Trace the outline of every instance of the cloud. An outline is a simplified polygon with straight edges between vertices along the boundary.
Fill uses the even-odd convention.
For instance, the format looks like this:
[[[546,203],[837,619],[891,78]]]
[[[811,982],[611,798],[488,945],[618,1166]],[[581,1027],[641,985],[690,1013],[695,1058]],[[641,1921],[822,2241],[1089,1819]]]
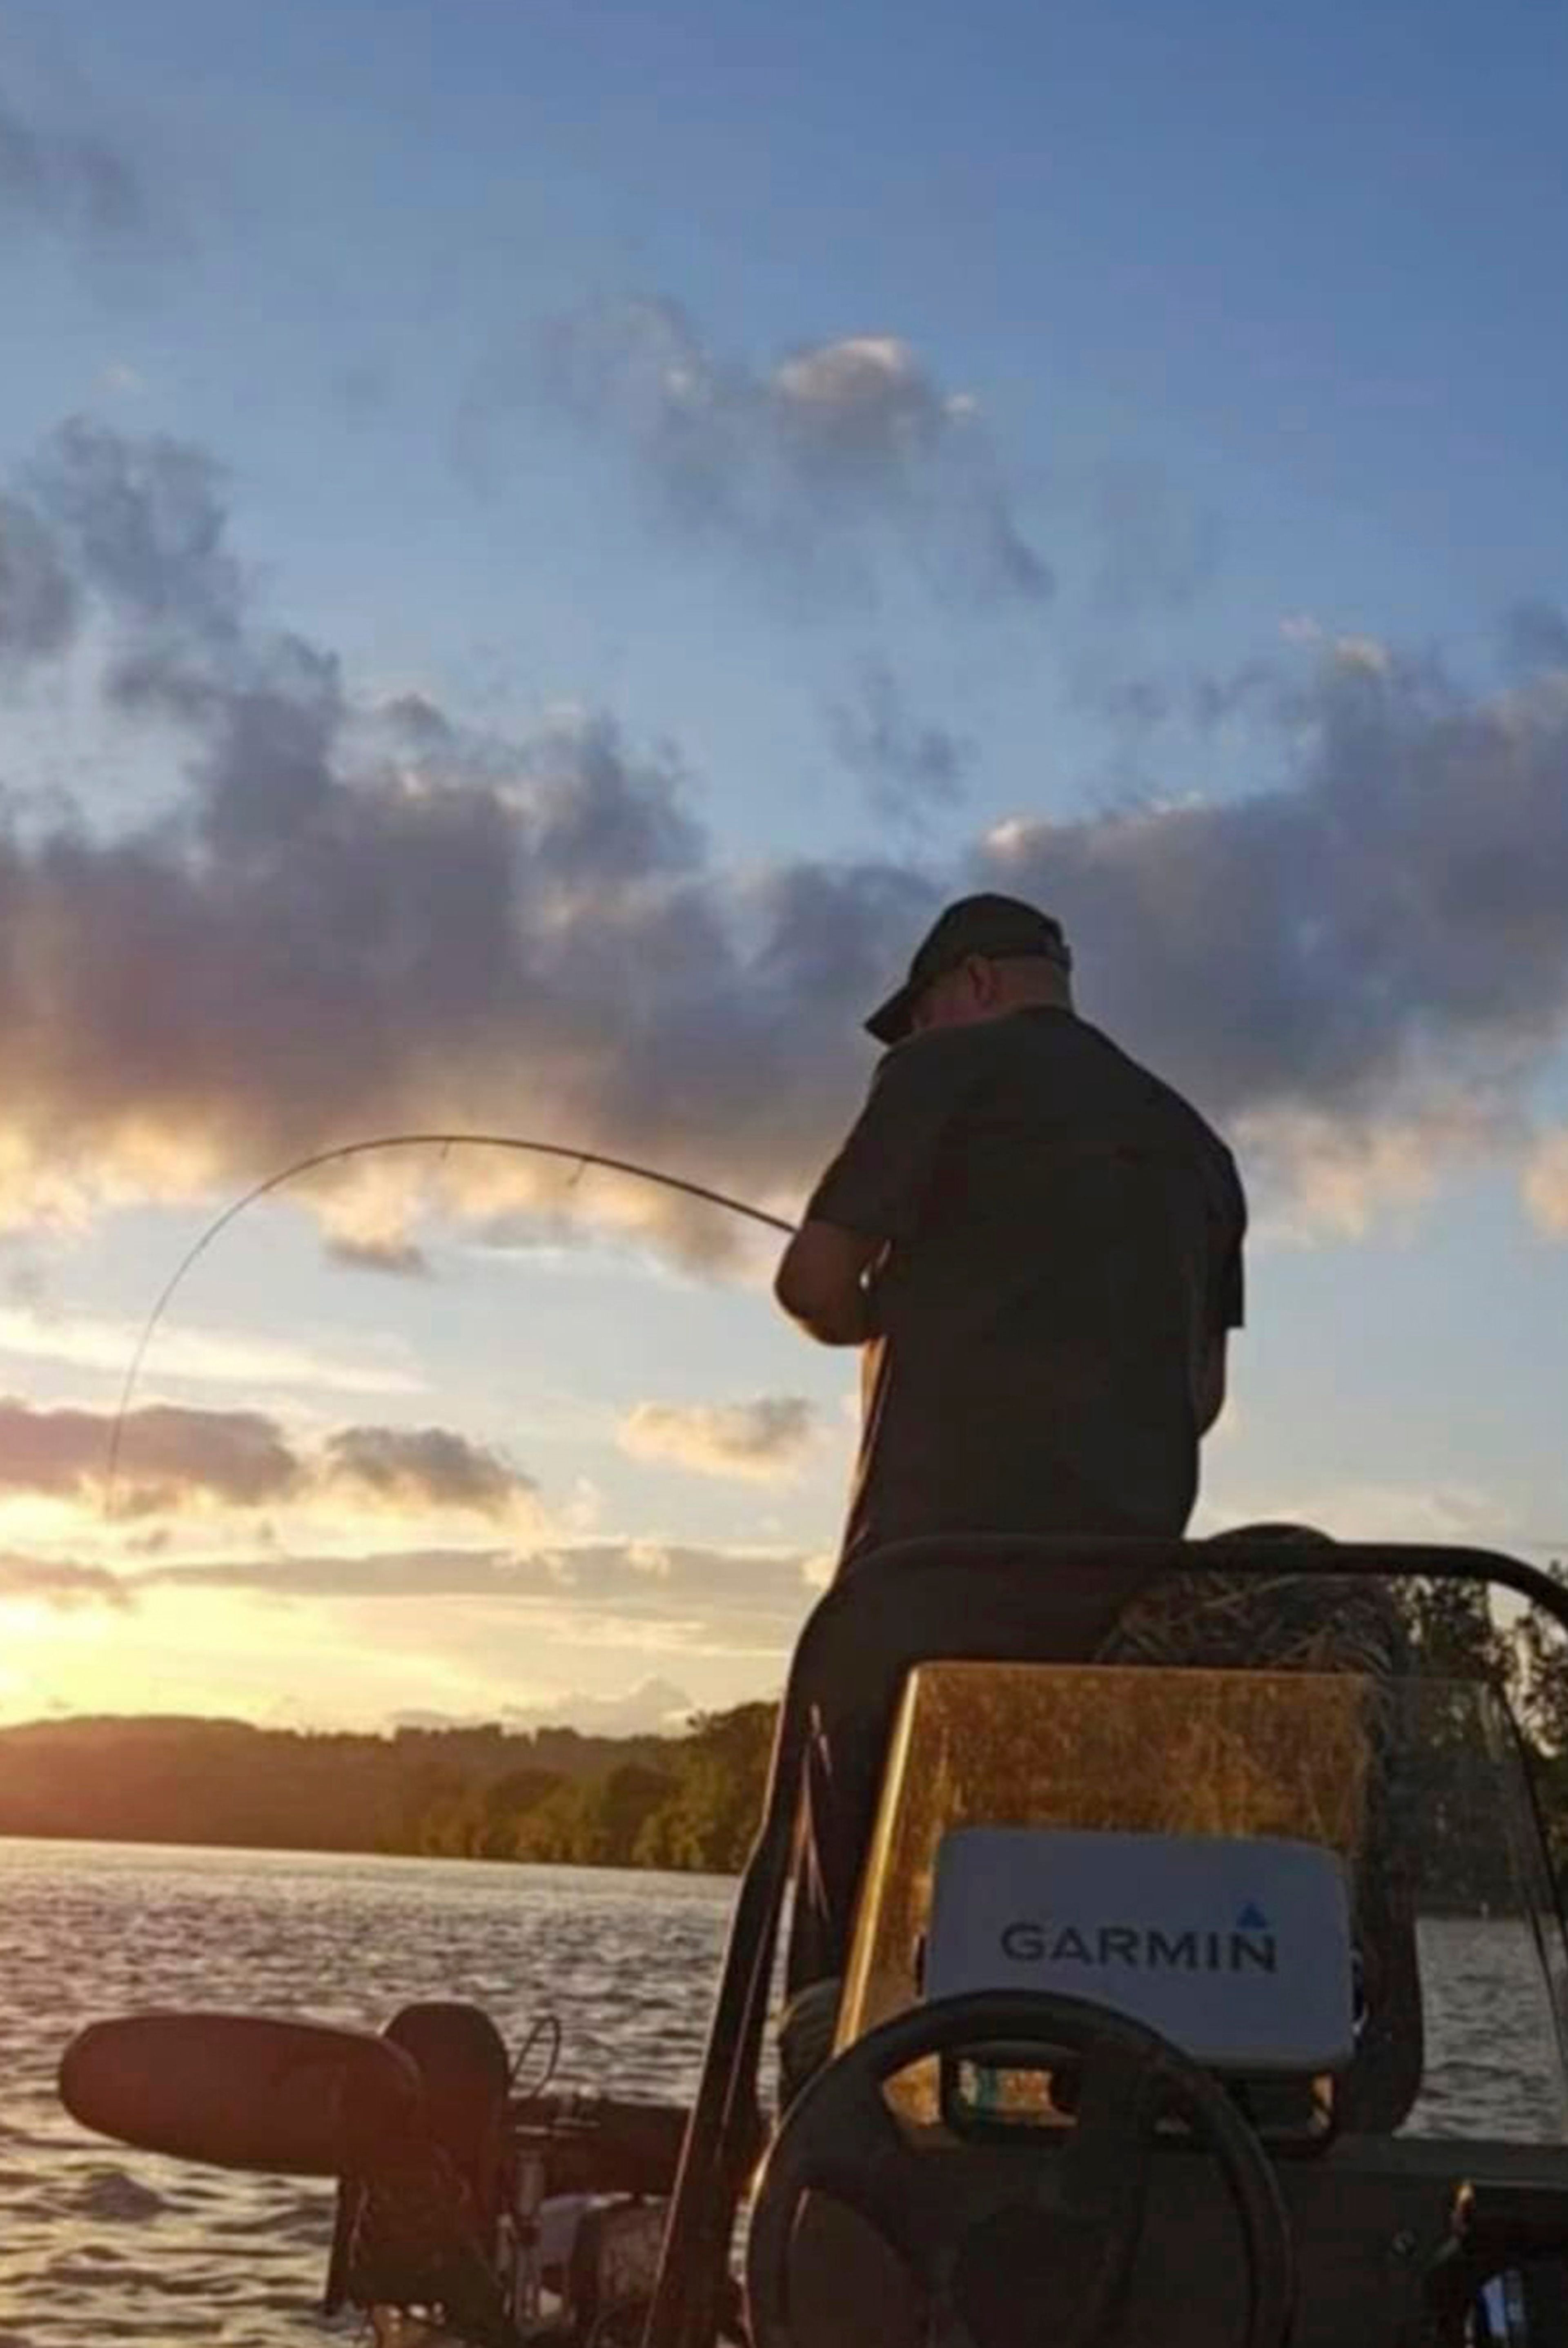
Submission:
[[[403,1600],[412,1598],[498,1598],[550,1594],[539,1574],[520,1579],[510,1551],[465,1548],[358,1554],[284,1555],[178,1560],[147,1569],[137,1577],[142,1586],[197,1588],[247,1591],[284,1599]]]
[[[407,1278],[426,1278],[431,1275],[431,1265],[427,1252],[417,1243],[404,1237],[355,1239],[347,1236],[328,1240],[327,1251],[332,1261],[347,1268]]]
[[[214,1560],[161,1564],[139,1571],[131,1586],[138,1591],[211,1589],[298,1601],[387,1605],[436,1599],[527,1625],[531,1633],[658,1652],[780,1656],[789,1653],[820,1585],[811,1576],[812,1560],[800,1552],[620,1541],[602,1541],[528,1550],[425,1549],[398,1553]]]
[[[734,549],[768,573],[874,582],[879,563],[896,549],[942,592],[1045,602],[1055,590],[1050,566],[1019,530],[997,458],[972,396],[944,393],[906,341],[886,334],[861,334],[800,347],[763,369],[718,358],[676,304],[655,299],[583,311],[552,321],[539,336],[530,368],[503,366],[469,402],[469,430],[490,443],[531,387],[581,425],[624,449],[662,517],[689,537]]]
[[[128,1514],[160,1513],[210,1500],[232,1507],[253,1507],[286,1497],[299,1483],[299,1464],[274,1422],[257,1413],[195,1410],[158,1404],[129,1412],[124,1422],[117,1503]],[[105,1413],[76,1408],[40,1409],[21,1399],[0,1399],[0,1493],[30,1493],[89,1506],[102,1498],[111,1418]]]
[[[191,1408],[159,1404],[130,1410],[122,1421],[114,1495],[117,1515],[167,1515],[214,1507],[244,1510],[288,1502],[308,1508],[347,1503],[409,1516],[450,1515],[498,1519],[525,1509],[538,1488],[501,1457],[449,1428],[357,1425],[334,1430],[315,1444],[291,1437],[275,1419],[257,1412]],[[0,1399],[0,1495],[34,1495],[97,1509],[106,1498],[113,1413],[77,1407],[43,1408],[18,1398]]]
[[[195,450],[75,426],[33,470],[31,503],[108,646],[103,685],[113,723],[176,755],[175,794],[152,821],[0,833],[0,1206],[14,1221],[150,1197],[191,1197],[270,1173],[300,1154],[378,1132],[520,1126],[542,1138],[645,1160],[789,1213],[837,1143],[869,1072],[859,1025],[946,895],[988,882],[1031,893],[1061,914],[1076,944],[1082,1007],[1243,1136],[1253,1163],[1289,1183],[1337,1163],[1336,1206],[1406,1165],[1522,1146],[1532,1086],[1568,1031],[1568,670],[1548,665],[1505,690],[1480,695],[1386,644],[1315,636],[1253,664],[1233,706],[1259,780],[1228,798],[1162,800],[1055,823],[1023,809],[942,872],[901,858],[727,866],[702,830],[677,757],[635,748],[603,714],[561,710],[518,740],[478,732],[418,693],[381,705],[354,695],[330,650],[264,626],[229,539],[219,473]],[[603,1175],[476,1151],[359,1163],[300,1189],[334,1241],[397,1254],[429,1203],[486,1220],[568,1206],[698,1259],[717,1260],[738,1234],[717,1211]],[[883,426],[843,417],[844,382],[803,359],[780,395],[804,406],[812,464],[861,464]]]
[[[1524,1194],[1529,1210],[1540,1229],[1553,1237],[1568,1238],[1568,1128],[1561,1128],[1542,1137],[1530,1154],[1524,1175]]]
[[[1543,600],[1530,599],[1515,603],[1505,616],[1503,634],[1505,654],[1515,667],[1528,674],[1568,669],[1568,617],[1561,608]]]
[[[609,1736],[646,1734],[678,1735],[689,1725],[696,1708],[686,1691],[667,1678],[654,1674],[617,1697],[570,1693],[522,1706],[507,1706],[501,1717],[508,1728],[536,1729],[564,1723],[585,1734]]]
[[[568,1690],[524,1705],[510,1704],[500,1709],[461,1715],[432,1710],[403,1710],[389,1715],[389,1727],[431,1730],[481,1726],[495,1723],[514,1733],[569,1725],[585,1735],[678,1735],[689,1723],[696,1708],[687,1692],[666,1678],[653,1674],[622,1694],[608,1696]]]
[[[830,704],[827,712],[830,735],[838,756],[861,783],[872,810],[890,820],[917,824],[961,799],[975,747],[945,728],[919,722],[911,715],[893,674],[883,662],[872,661],[862,665],[851,695]]]
[[[1196,1539],[1247,1524],[1287,1522],[1315,1529],[1342,1540],[1374,1542],[1420,1542],[1484,1546],[1514,1539],[1508,1530],[1509,1511],[1486,1489],[1462,1485],[1406,1487],[1347,1480],[1257,1497],[1235,1491],[1205,1497],[1195,1514],[1192,1530]]]
[[[1059,824],[1023,817],[993,830],[980,865],[987,879],[1060,911],[1076,945],[1085,1008],[1222,1117],[1243,1119],[1285,1162],[1331,1135],[1338,1151],[1417,1131],[1429,1169],[1452,1154],[1519,1146],[1531,1086],[1568,1035],[1568,673],[1548,673],[1522,688],[1480,697],[1462,691],[1430,661],[1408,662],[1387,647],[1338,643],[1315,654],[1307,678],[1289,685],[1293,781],[1225,800],[1161,804]]]
[[[0,96],[0,222],[26,223],[61,231],[98,245],[111,245],[142,238],[150,228],[150,210],[143,176],[132,160],[112,139],[92,131],[27,121],[5,98]]]
[[[810,1403],[799,1397],[767,1396],[738,1404],[676,1406],[646,1402],[636,1405],[623,1422],[618,1437],[625,1451],[646,1459],[666,1462],[713,1476],[773,1480],[791,1474],[801,1462],[814,1433],[815,1415]]]
[[[203,450],[166,435],[131,436],[78,416],[61,425],[27,472],[26,490],[75,556],[78,575],[122,615],[147,631],[175,630],[191,645],[216,652],[237,647],[245,583],[240,565],[227,548],[222,471]]]
[[[76,588],[53,537],[35,512],[14,498],[0,494],[0,670],[53,655],[63,650],[74,633],[79,604]]]
[[[1082,662],[1072,685],[1074,705],[1109,723],[1123,737],[1146,744],[1163,728],[1186,726],[1206,745],[1245,728],[1254,747],[1260,736],[1289,743],[1309,741],[1321,715],[1320,680],[1315,672],[1265,654],[1251,656],[1224,672],[1199,670],[1178,676],[1129,674],[1099,658]],[[1331,636],[1309,620],[1286,620],[1280,628],[1281,642],[1348,674],[1359,670],[1384,674],[1391,658],[1389,648],[1367,636]]]
[[[509,1515],[538,1489],[535,1484],[496,1454],[454,1431],[440,1427],[355,1426],[334,1433],[325,1445],[323,1480],[331,1487],[402,1512],[456,1510],[493,1518]]]
[[[160,1324],[150,1357],[162,1375],[202,1382],[253,1386],[267,1385],[365,1395],[402,1395],[422,1392],[423,1380],[410,1369],[383,1361],[356,1360],[236,1332],[195,1329],[172,1321]],[[26,1303],[0,1309],[0,1353],[124,1375],[141,1333],[139,1324]]]
[[[134,1594],[122,1578],[102,1568],[54,1558],[39,1558],[7,1552],[0,1554],[0,1604],[14,1601],[32,1601],[63,1612],[98,1605],[122,1611],[134,1604]]]
[[[544,1138],[645,1158],[747,1193],[803,1182],[810,1159],[828,1149],[857,1056],[852,1030],[838,1023],[845,993],[878,992],[931,900],[930,885],[892,867],[791,869],[734,880],[713,861],[676,762],[635,754],[604,716],[564,711],[521,742],[474,736],[432,707],[352,703],[329,654],[254,622],[211,465],[165,440],[129,441],[95,427],[67,429],[35,471],[36,489],[113,636],[106,688],[118,727],[142,721],[181,748],[181,798],[151,825],[112,832],[71,822],[38,840],[0,836],[0,1186],[17,1221],[58,1205],[67,1183],[81,1211],[131,1196],[183,1197],[267,1171],[330,1141],[412,1128],[491,1128],[516,1119]],[[596,1210],[701,1252],[720,1251],[730,1235],[713,1212],[595,1176],[583,1196]],[[490,1211],[562,1201],[570,1171],[461,1152],[445,1171],[446,1190]],[[308,1192],[337,1238],[397,1249],[409,1235],[384,1216],[367,1231],[344,1200],[364,1199],[368,1169],[358,1168]]]

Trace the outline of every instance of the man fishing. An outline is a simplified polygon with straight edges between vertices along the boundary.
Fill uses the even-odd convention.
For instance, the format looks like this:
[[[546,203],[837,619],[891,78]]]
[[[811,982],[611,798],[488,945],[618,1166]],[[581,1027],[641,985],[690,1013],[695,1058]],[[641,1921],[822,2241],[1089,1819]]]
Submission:
[[[1193,1108],[1074,1011],[1070,953],[1057,921],[1019,900],[986,893],[950,904],[917,950],[904,983],[865,1024],[886,1046],[861,1115],[814,1191],[777,1271],[776,1295],[786,1313],[820,1342],[863,1347],[861,1439],[841,1552],[845,1564],[893,1539],[947,1531],[1181,1535],[1196,1498],[1199,1443],[1223,1405],[1228,1332],[1242,1323],[1244,1196],[1231,1153]]]
[[[1230,1151],[1191,1107],[1075,1012],[1068,944],[1054,918],[1012,897],[982,893],[950,904],[915,952],[905,982],[865,1023],[885,1050],[861,1115],[814,1191],[779,1265],[774,1292],[786,1313],[822,1344],[861,1346],[862,1424],[840,1570],[890,1542],[944,1532],[1181,1536],[1196,1499],[1199,1443],[1223,1406],[1228,1331],[1243,1323],[1244,1196]],[[791,1992],[840,1973],[887,1725],[863,1709],[818,1725],[808,1769],[806,1834],[789,1966]],[[1063,1569],[1049,1596],[1064,1659],[1094,1653],[1132,1585]],[[799,2003],[785,2063],[797,2076],[820,2057],[831,1992]]]

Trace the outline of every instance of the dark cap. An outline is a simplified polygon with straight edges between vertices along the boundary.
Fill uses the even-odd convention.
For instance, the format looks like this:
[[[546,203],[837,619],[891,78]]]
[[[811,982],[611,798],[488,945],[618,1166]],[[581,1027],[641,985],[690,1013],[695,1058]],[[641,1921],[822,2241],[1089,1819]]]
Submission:
[[[904,984],[864,1022],[867,1030],[882,1044],[894,1044],[909,1032],[915,1000],[934,982],[974,955],[991,957],[1043,956],[1065,971],[1071,969],[1071,955],[1058,922],[1020,900],[986,892],[956,901],[941,914],[915,953]]]

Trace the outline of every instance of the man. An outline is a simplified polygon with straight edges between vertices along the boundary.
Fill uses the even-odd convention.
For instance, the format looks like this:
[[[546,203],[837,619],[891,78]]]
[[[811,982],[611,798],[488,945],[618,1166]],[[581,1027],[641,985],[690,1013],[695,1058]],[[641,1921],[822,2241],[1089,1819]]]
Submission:
[[[820,1343],[862,1345],[862,1436],[841,1553],[845,1565],[890,1540],[952,1530],[1180,1535],[1195,1501],[1199,1443],[1223,1405],[1228,1330],[1242,1323],[1245,1200],[1231,1153],[1188,1103],[1074,1012],[1068,946],[1056,920],[1015,898],[985,893],[949,905],[916,952],[905,983],[865,1024],[886,1051],[858,1122],[816,1188],[778,1270],[774,1291],[783,1309]]]
[[[1231,1153],[1192,1108],[1073,1010],[1070,953],[1057,922],[1020,900],[987,893],[950,904],[917,950],[904,983],[865,1024],[887,1049],[859,1120],[816,1188],[778,1269],[774,1290],[783,1309],[820,1343],[862,1346],[862,1433],[841,1552],[842,1570],[888,1541],[945,1532],[1180,1536],[1196,1498],[1198,1445],[1224,1402],[1228,1331],[1242,1323],[1245,1201]],[[809,1759],[802,1874],[795,1903],[788,1984],[830,1984],[798,2000],[785,2040],[786,2071],[797,2077],[821,2054],[876,1794],[886,1722],[859,1706],[851,1717],[818,1720]],[[1132,1581],[1063,1570],[1049,1597],[1064,1660],[1091,1657],[1112,1629]]]

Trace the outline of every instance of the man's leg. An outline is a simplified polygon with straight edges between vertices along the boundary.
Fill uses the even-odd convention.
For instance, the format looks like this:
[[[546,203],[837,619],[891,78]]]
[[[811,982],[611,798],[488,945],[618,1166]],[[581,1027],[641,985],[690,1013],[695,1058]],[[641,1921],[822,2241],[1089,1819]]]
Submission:
[[[841,1973],[864,1854],[874,1823],[886,1738],[882,1719],[843,1718],[830,1725],[819,1711],[814,1717],[806,1757],[801,1807],[801,1845],[787,1971],[787,1987],[791,1994],[806,1983]]]
[[[791,1998],[807,1984],[841,1975],[845,1966],[863,1863],[875,1823],[893,1714],[881,1708],[815,1716],[805,1765],[801,1805],[801,1839],[786,1972],[786,1992]],[[1021,1589],[1013,1627],[1006,1618],[989,1622],[996,1651],[1067,1663],[1091,1659],[1103,1643],[1129,1600],[1148,1583],[1146,1574],[1063,1567],[1054,1573],[1048,1591],[1037,1584]],[[961,1622],[964,1635],[954,1651],[965,1653],[974,1622],[964,1619],[961,1581],[941,1592],[941,1606]],[[942,1653],[941,1621],[931,1624],[930,1653]]]

